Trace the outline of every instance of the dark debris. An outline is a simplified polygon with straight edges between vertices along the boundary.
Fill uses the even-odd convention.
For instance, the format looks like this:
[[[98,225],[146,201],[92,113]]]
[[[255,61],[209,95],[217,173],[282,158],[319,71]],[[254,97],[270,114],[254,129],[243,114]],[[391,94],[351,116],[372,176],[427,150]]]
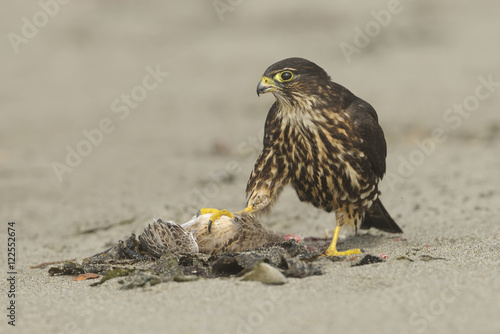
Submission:
[[[48,270],[50,275],[70,275],[75,276],[90,272],[102,275],[101,281],[91,284],[91,286],[98,286],[112,279],[116,279],[123,289],[152,286],[160,283],[173,281],[180,282],[194,281],[200,278],[233,277],[239,277],[250,271],[259,263],[266,263],[278,269],[286,277],[300,278],[323,274],[322,266],[326,263],[318,259],[329,259],[334,262],[347,260],[343,258],[332,258],[322,257],[323,241],[299,242],[292,239],[277,244],[267,245],[257,249],[233,253],[227,253],[211,256],[199,253],[179,256],[169,253],[157,258],[145,251],[133,233],[129,238],[104,251],[87,258],[80,264],[73,262],[66,262]],[[366,254],[352,266],[359,266],[384,261],[379,257]]]
[[[77,276],[81,274],[83,274],[87,272],[81,265],[71,261],[66,261],[63,263],[56,267],[51,267],[48,272],[51,276],[58,275],[68,275]]]
[[[383,262],[383,260],[381,257],[375,256],[368,254],[366,254],[356,263],[351,266],[360,266],[377,263]]]

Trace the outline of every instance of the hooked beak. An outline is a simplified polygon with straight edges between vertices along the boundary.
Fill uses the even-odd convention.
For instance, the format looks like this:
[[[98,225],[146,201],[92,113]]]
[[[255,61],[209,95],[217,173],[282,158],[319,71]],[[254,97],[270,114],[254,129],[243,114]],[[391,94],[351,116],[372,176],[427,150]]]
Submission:
[[[265,76],[264,76],[258,84],[257,89],[257,95],[260,96],[260,94],[264,94],[268,92],[271,92],[279,88],[275,85],[275,84],[274,80],[271,79]]]

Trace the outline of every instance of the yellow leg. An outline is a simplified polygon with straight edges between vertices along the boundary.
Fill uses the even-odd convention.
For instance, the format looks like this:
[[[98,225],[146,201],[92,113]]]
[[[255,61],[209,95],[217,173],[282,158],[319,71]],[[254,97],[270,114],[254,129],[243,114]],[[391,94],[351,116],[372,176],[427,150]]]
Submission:
[[[335,229],[334,235],[331,243],[325,253],[328,256],[346,256],[356,254],[360,254],[362,253],[360,249],[355,249],[339,252],[336,247],[341,227],[340,225],[337,225]]]
[[[254,211],[252,206],[249,206],[247,207],[243,210],[242,210],[237,213],[247,212],[245,213],[250,213]]]

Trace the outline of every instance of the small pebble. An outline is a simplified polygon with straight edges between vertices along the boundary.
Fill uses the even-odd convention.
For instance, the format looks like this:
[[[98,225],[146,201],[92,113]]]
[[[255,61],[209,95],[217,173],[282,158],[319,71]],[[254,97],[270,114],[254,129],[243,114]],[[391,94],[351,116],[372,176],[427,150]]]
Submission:
[[[258,281],[264,284],[279,285],[287,283],[287,279],[279,270],[272,266],[266,263],[257,263],[251,271],[242,276],[241,280],[246,281]]]

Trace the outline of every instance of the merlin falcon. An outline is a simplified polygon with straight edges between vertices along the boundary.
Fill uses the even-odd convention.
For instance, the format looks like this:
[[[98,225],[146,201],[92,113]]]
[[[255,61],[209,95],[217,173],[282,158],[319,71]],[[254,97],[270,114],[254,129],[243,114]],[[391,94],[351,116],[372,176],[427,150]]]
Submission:
[[[336,226],[331,244],[325,252],[326,256],[342,256],[361,253],[360,249],[337,251],[337,243],[341,227],[347,224],[355,228],[368,229],[372,227],[391,233],[403,233],[400,228],[389,215],[380,201],[378,184],[387,170],[385,161],[387,150],[383,131],[378,122],[377,113],[370,104],[356,96],[346,88],[332,81],[327,73],[313,62],[300,58],[288,58],[271,65],[265,72],[257,87],[257,94],[272,93],[276,99],[267,116],[262,150],[248,181],[246,191],[248,199],[246,208],[242,211],[254,214],[264,212],[276,202],[285,185],[291,184],[300,199],[328,212],[335,212]],[[226,210],[203,208],[201,214],[212,213],[211,223],[223,215],[232,217],[232,213]]]

